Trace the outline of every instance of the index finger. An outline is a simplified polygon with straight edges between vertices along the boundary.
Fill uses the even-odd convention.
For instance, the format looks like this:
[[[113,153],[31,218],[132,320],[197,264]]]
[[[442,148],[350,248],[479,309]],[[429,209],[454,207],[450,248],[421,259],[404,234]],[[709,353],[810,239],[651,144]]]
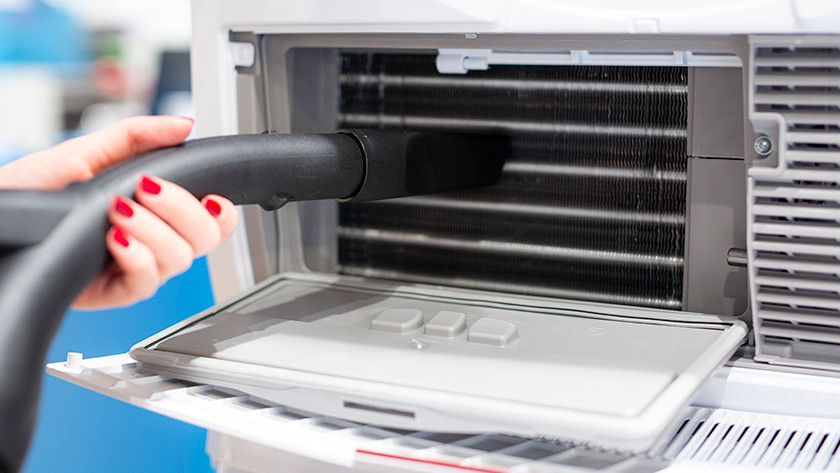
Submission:
[[[92,134],[72,139],[8,164],[3,168],[12,175],[17,176],[14,182],[7,183],[9,188],[24,188],[54,190],[60,189],[73,181],[86,181],[99,172],[112,165],[141,153],[158,148],[179,144],[189,135],[193,124],[192,120],[187,118],[156,116],[130,118]]]
[[[67,141],[57,146],[61,151],[73,156],[77,156],[88,164],[91,172],[95,174],[116,163],[141,153],[162,147],[169,146],[181,143],[189,134],[194,123],[190,118],[159,116],[145,116],[127,119],[86,136]]]

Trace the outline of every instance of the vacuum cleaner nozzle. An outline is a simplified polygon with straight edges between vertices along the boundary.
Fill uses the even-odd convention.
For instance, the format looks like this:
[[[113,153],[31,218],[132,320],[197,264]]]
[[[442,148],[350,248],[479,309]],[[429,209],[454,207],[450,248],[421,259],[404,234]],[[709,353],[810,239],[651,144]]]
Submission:
[[[365,175],[358,191],[348,200],[361,201],[444,192],[458,189],[491,185],[497,182],[509,150],[507,139],[503,137],[388,130],[341,130],[337,132],[352,136],[357,140],[365,158]]]

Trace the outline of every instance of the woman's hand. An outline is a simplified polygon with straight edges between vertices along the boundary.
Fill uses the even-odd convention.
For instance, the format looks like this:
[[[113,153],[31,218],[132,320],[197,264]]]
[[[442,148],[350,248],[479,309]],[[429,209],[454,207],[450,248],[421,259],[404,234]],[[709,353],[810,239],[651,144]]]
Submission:
[[[163,282],[189,268],[194,258],[205,254],[225,241],[232,233],[237,223],[238,215],[232,203],[223,197],[211,194],[200,201],[179,186],[155,177],[145,176],[137,183],[134,200],[116,196],[108,212],[109,219],[113,225],[106,237],[106,244],[115,262],[102,273],[80,295],[72,305],[77,308],[89,309],[127,305],[152,296]],[[190,132],[193,120],[173,117],[139,117],[126,120],[96,133],[70,140],[48,149],[22,158],[0,168],[0,188],[57,190],[74,181],[85,181],[110,166],[144,152],[181,143]]]

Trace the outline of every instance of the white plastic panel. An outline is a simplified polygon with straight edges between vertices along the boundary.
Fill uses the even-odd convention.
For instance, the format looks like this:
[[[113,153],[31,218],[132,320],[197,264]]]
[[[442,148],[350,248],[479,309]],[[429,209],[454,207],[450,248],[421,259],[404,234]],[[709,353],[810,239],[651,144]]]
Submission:
[[[723,362],[741,342],[746,330],[738,321],[700,315],[562,302],[548,299],[514,297],[378,282],[356,278],[287,274],[239,302],[189,320],[133,348],[132,355],[149,371],[228,386],[249,385],[249,392],[274,402],[338,417],[408,429],[467,432],[498,431],[530,436],[543,435],[561,436],[629,450],[648,447],[714,368]],[[442,311],[465,314],[466,327],[453,337],[425,332],[424,326]],[[394,332],[375,328],[383,314],[413,315],[422,314],[422,322]]]
[[[195,0],[193,11],[199,25],[208,18],[207,12],[218,13],[219,26],[249,26],[259,32],[311,33],[316,32],[382,32],[397,33],[444,32],[465,34],[509,32],[538,33],[565,33],[699,34],[828,32],[837,31],[840,8],[836,3],[814,0],[768,0],[757,3],[753,0],[673,1],[653,0],[637,1],[630,6],[619,0],[578,1],[572,0],[439,0],[413,4],[367,0],[349,2],[338,0],[320,1],[315,9],[311,4],[291,1],[255,0],[234,2]]]
[[[767,157],[756,157],[749,171],[749,238],[752,303],[758,360],[778,364],[815,367],[840,370],[840,267],[838,245],[840,238],[840,192],[837,188],[840,175],[840,38],[817,37],[813,38],[753,38],[750,99],[752,119],[775,142]]]
[[[272,473],[280,463],[289,471],[326,473],[365,472],[397,472],[576,473],[596,471],[634,473],[718,471],[723,472],[762,467],[761,471],[840,471],[840,418],[781,415],[748,411],[749,405],[739,410],[712,407],[691,407],[679,413],[678,421],[662,440],[645,453],[634,455],[592,448],[573,442],[562,442],[552,438],[532,439],[491,433],[469,434],[394,430],[322,416],[272,403],[241,391],[210,385],[193,384],[140,372],[127,354],[50,364],[46,370],[54,376],[157,413],[209,429],[208,450],[219,472]],[[736,398],[762,400],[757,409],[783,410],[787,404],[804,405],[817,391],[840,396],[840,380],[728,367],[714,375],[713,382],[702,390],[719,394],[716,405],[736,405],[740,400],[728,398],[727,393],[736,392]],[[780,396],[763,397],[769,386],[777,386]],[[797,388],[784,391],[793,382]]]

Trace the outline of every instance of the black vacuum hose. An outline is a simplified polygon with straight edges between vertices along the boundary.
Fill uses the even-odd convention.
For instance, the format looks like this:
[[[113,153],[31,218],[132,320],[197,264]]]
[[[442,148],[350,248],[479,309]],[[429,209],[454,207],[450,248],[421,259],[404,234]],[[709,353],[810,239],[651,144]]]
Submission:
[[[382,130],[348,130],[333,134],[317,135],[282,135],[274,133],[209,138],[151,152],[103,172],[87,182],[72,184],[60,192],[0,191],[0,472],[13,473],[21,468],[35,422],[41,375],[48,347],[68,306],[109,262],[104,236],[108,229],[107,210],[116,194],[131,196],[141,174],[159,177],[177,183],[200,198],[208,194],[220,194],[237,204],[258,204],[272,210],[290,201],[355,198],[365,200],[429,193],[496,183],[507,151],[506,144],[498,139]]]

